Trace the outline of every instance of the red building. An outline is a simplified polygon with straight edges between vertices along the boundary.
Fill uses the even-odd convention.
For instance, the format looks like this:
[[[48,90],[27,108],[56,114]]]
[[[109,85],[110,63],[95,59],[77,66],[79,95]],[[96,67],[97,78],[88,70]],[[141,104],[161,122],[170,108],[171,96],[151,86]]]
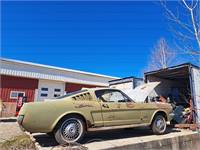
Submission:
[[[79,90],[84,87],[87,88],[108,86],[108,81],[118,78],[114,77],[108,76],[98,74],[80,71],[62,68],[39,64],[27,62],[8,59],[1,59],[0,78],[0,98],[3,102],[4,110],[1,116],[14,116],[16,108],[16,103],[19,96],[26,96],[28,102],[41,101],[45,99],[51,99],[65,94],[71,92]]]

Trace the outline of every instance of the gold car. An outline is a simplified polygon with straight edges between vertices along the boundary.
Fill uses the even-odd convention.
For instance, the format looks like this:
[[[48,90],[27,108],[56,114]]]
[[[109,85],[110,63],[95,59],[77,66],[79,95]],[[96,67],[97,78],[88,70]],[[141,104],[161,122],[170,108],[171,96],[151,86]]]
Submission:
[[[26,103],[22,108],[19,113],[18,120],[19,125],[24,129],[32,133],[38,132],[49,133],[53,133],[58,143],[63,144],[75,142],[79,142],[87,132],[91,131],[106,130],[124,128],[143,126],[150,126],[154,134],[163,134],[166,130],[166,122],[170,120],[170,113],[172,112],[172,108],[170,104],[162,103],[136,103],[120,90],[107,88],[93,88],[91,89],[86,89],[65,95],[56,99],[48,100],[41,102]]]

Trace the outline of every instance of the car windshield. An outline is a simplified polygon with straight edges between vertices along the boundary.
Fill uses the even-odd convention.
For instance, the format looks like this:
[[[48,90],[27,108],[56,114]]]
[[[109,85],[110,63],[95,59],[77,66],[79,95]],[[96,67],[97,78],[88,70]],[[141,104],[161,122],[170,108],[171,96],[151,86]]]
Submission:
[[[86,90],[79,90],[74,92],[73,92],[65,94],[65,95],[55,98],[57,99],[61,99],[69,96],[83,92],[88,91]]]

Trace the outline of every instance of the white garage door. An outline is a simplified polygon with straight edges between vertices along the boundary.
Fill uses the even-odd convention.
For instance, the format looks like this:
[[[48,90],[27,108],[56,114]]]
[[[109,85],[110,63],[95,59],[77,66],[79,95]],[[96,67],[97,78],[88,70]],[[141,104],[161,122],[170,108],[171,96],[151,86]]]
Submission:
[[[43,101],[45,99],[52,99],[62,95],[65,93],[65,84],[64,82],[60,82],[47,80],[39,80],[39,84],[37,94],[37,101]]]

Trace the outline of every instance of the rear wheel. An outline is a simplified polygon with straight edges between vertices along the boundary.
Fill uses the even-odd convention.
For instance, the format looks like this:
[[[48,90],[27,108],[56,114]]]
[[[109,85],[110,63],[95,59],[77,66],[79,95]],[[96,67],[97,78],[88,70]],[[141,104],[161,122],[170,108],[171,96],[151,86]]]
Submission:
[[[54,134],[55,134],[55,138],[58,143],[63,145],[71,143],[80,142],[83,137],[85,133],[85,124],[81,118],[77,117],[72,117],[74,118],[67,118],[59,124],[59,125]]]
[[[164,134],[166,132],[166,128],[167,126],[166,121],[164,117],[165,116],[160,115],[156,115],[152,123],[151,127],[154,134]]]

